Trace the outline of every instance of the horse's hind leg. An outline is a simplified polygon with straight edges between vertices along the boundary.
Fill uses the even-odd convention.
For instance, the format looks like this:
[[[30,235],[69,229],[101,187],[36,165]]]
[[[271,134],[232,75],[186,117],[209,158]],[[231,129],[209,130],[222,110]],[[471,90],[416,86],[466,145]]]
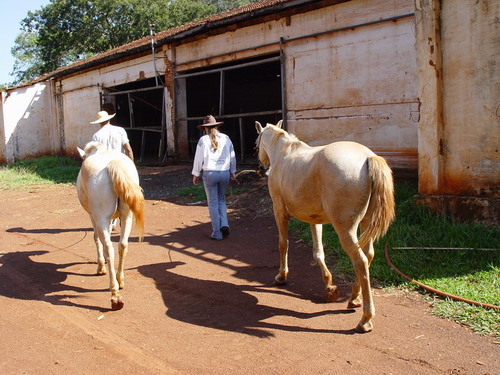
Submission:
[[[103,243],[104,249],[104,254],[108,263],[109,271],[110,284],[111,298],[111,308],[114,310],[118,310],[122,308],[124,304],[123,303],[121,294],[119,290],[119,285],[116,278],[116,273],[114,263],[114,250],[109,230],[109,221],[98,226],[98,233],[100,241]]]
[[[127,254],[128,250],[128,240],[131,232],[133,220],[133,215],[129,210],[125,215],[121,215],[121,227],[120,241],[118,246],[119,254],[119,259],[117,273],[117,280],[120,288],[124,288],[124,266],[125,258]]]
[[[313,257],[317,264],[320,266],[325,287],[326,293],[326,298],[327,302],[332,302],[337,300],[339,296],[339,291],[337,286],[333,285],[332,280],[332,276],[326,265],[325,260],[324,251],[322,241],[322,231],[323,227],[322,224],[310,224],[311,231],[313,243]]]
[[[354,282],[352,288],[351,296],[348,303],[348,308],[356,308],[362,306],[361,291],[361,286],[360,281],[358,277],[356,277]],[[373,241],[369,241],[369,243],[362,248],[363,252],[366,256],[368,261],[368,266],[369,268],[374,257],[374,250]],[[360,227],[362,232],[365,230],[366,226],[362,220]]]
[[[98,264],[96,274],[99,275],[105,275],[107,272],[104,255],[103,252],[103,245],[99,238],[97,227],[95,221],[94,221],[91,216],[91,220],[94,228],[94,241],[96,245],[97,257],[97,262]]]
[[[363,316],[356,329],[359,332],[368,332],[373,329],[373,325],[371,321],[372,317],[375,315],[375,311],[371,289],[370,283],[369,262],[367,255],[357,246],[357,242],[356,229],[342,232],[338,235],[344,250],[349,256],[355,269],[357,279],[361,289],[363,300]]]

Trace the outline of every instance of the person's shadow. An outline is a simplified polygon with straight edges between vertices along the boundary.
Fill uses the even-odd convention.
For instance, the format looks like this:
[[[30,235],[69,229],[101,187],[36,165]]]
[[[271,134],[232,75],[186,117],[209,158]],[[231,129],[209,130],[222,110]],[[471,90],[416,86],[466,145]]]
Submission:
[[[157,289],[161,291],[164,303],[167,308],[166,315],[174,319],[188,323],[223,330],[242,333],[263,338],[273,336],[271,329],[290,331],[354,334],[354,330],[330,330],[310,328],[266,322],[266,320],[278,315],[289,316],[300,319],[307,319],[327,315],[352,313],[354,310],[329,310],[313,313],[306,313],[259,304],[259,300],[248,292],[268,292],[273,293],[277,291],[267,291],[266,287],[262,287],[251,285],[236,285],[221,281],[214,281],[198,279],[180,275],[171,271],[176,267],[182,266],[184,262],[166,262],[161,263],[139,266],[138,271],[143,275],[154,280]]]
[[[75,262],[63,264],[57,264],[45,262],[37,262],[31,259],[49,252],[47,251],[35,251],[25,252],[19,251],[5,254],[0,257],[0,295],[13,299],[45,301],[54,305],[62,305],[73,306],[100,311],[108,311],[109,309],[75,303],[79,295],[71,294],[58,294],[61,292],[72,292],[79,293],[100,292],[104,290],[94,290],[68,285],[64,283],[69,275],[90,276],[82,274],[65,271],[60,271],[66,268],[80,264],[86,264],[86,262]]]

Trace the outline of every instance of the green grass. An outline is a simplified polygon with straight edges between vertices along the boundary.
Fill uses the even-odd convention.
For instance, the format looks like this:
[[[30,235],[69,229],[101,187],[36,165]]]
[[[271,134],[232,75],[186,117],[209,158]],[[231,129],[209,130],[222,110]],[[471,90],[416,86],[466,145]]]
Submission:
[[[494,334],[500,337],[500,311],[475,306],[434,296],[396,274],[389,266],[384,256],[384,244],[388,244],[390,249],[397,247],[458,248],[497,248],[500,241],[500,228],[474,224],[463,224],[452,221],[445,217],[434,215],[427,208],[413,204],[413,196],[417,194],[416,188],[409,184],[398,184],[396,188],[396,219],[390,228],[386,236],[375,244],[376,254],[370,269],[372,278],[383,287],[397,287],[422,290],[429,298],[434,298],[432,310],[436,315],[456,320],[469,326],[477,332]],[[391,260],[398,269],[411,278],[444,292],[487,304],[500,305],[500,251],[462,250],[408,249],[408,250],[390,250]],[[354,271],[349,258],[341,248],[336,234],[330,225],[324,225],[323,238],[332,271],[351,281],[354,277]],[[308,225],[292,219],[291,227],[294,234],[312,244]]]
[[[188,187],[180,189],[175,193],[180,196],[188,197],[194,202],[207,201],[206,195],[203,184],[201,182],[199,185],[195,185]],[[227,191],[226,195],[238,195],[244,193],[249,189],[243,188],[234,188],[230,185]]]
[[[74,184],[80,168],[80,162],[76,161],[72,159],[55,156],[45,156],[39,158],[19,161],[6,165],[0,167],[0,189],[17,189],[33,185]]]

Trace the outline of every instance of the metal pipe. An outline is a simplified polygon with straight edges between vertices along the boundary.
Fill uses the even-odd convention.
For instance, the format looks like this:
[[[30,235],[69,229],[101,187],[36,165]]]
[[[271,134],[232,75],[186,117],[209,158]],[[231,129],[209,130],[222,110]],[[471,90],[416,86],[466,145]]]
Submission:
[[[107,92],[106,95],[112,96],[116,95],[120,95],[124,94],[140,92],[146,91],[157,90],[161,89],[165,86],[161,86],[157,87],[149,87],[137,89],[125,90],[123,91]],[[116,90],[115,88],[109,87],[103,87],[103,89],[110,90]]]
[[[278,61],[281,57],[277,56],[260,60],[230,66],[226,67],[218,68],[191,73],[180,74],[176,74],[174,78],[184,78],[213,73],[226,71],[230,70],[239,69],[245,67],[259,65],[274,61]]]
[[[279,114],[283,112],[280,110],[271,110],[269,111],[252,112],[235,114],[221,115],[217,117],[220,119],[224,119],[235,118],[246,117],[257,116],[275,114]],[[206,117],[203,116],[194,116],[196,117],[191,117],[177,118],[177,121],[183,121],[202,120]]]
[[[493,305],[479,302],[467,299],[444,292],[433,288],[425,284],[419,282],[409,277],[399,270],[395,266],[392,262],[389,256],[389,247],[387,243],[385,246],[384,252],[386,260],[391,268],[399,275],[405,279],[416,284],[425,289],[431,292],[436,294],[463,302],[482,307],[490,308],[500,310],[500,306]],[[409,247],[404,249],[410,249]],[[487,250],[493,250],[492,248]],[[438,249],[443,249],[442,247]]]
[[[286,91],[287,93],[286,86],[286,58],[284,48],[284,39],[280,37],[280,70],[281,78],[280,76],[281,84],[281,90],[282,112],[283,128],[287,131],[287,108]]]
[[[153,60],[153,64],[155,75],[155,82],[157,87],[158,85],[158,74],[156,65],[155,50],[154,44],[155,44],[154,38],[155,32],[154,34],[154,29],[155,25],[154,24],[150,24],[150,28],[151,44],[152,56]]]

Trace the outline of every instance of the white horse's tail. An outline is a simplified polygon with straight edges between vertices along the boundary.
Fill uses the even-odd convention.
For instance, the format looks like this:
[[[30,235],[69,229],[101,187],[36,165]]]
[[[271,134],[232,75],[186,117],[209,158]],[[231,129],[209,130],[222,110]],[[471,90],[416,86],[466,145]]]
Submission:
[[[392,172],[385,159],[379,156],[373,156],[368,158],[368,165],[369,175],[372,181],[372,192],[369,205],[373,208],[371,221],[369,225],[362,234],[359,240],[359,247],[363,248],[368,243],[372,240],[375,241],[386,233],[395,216],[394,188]]]
[[[144,230],[144,197],[142,188],[132,179],[124,165],[120,160],[112,160],[108,165],[107,169],[112,181],[114,193],[129,206],[134,215],[136,226],[139,232],[139,241],[142,241]]]

